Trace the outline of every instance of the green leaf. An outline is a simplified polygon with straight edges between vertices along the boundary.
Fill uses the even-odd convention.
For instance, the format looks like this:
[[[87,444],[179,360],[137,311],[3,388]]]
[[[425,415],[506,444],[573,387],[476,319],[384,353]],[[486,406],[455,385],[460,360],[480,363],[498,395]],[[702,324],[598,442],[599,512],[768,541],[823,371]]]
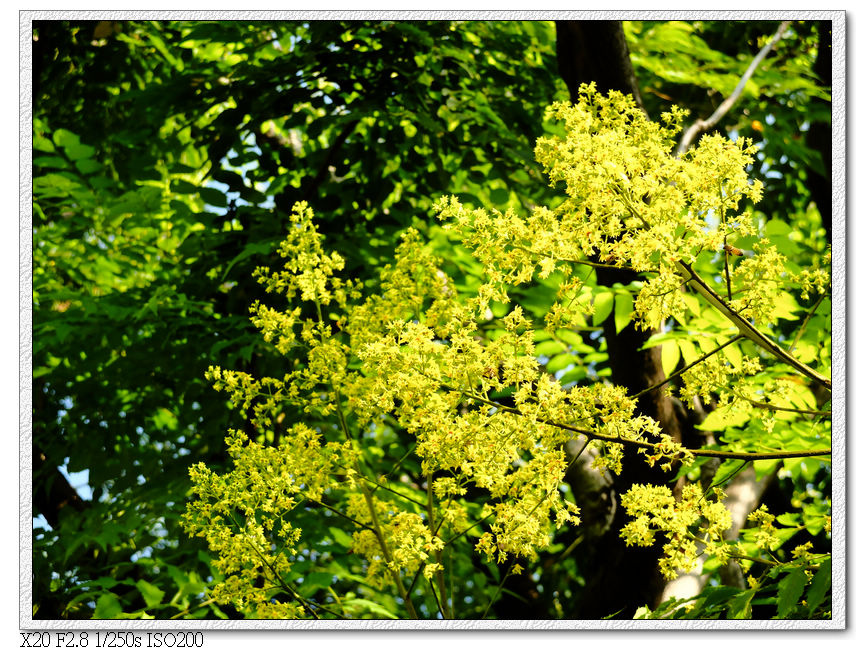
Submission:
[[[772,312],[772,317],[787,320],[791,320],[796,321],[800,319],[797,313],[804,310],[798,303],[792,294],[784,292],[777,295],[773,304],[774,308]]]
[[[739,427],[750,421],[751,417],[747,411],[735,411],[729,407],[723,407],[715,410],[710,413],[701,424],[697,425],[695,428],[706,431],[720,431],[732,427]]]
[[[697,360],[701,356],[691,340],[683,339],[678,341],[678,345],[682,355],[682,358],[687,366]]]
[[[593,316],[593,325],[597,326],[603,323],[612,312],[614,304],[614,294],[610,291],[605,291],[595,295],[594,300],[594,306],[595,310]]]
[[[356,617],[364,613],[369,613],[378,615],[384,618],[393,619],[397,619],[398,616],[377,603],[369,600],[358,598],[344,601],[343,605],[346,612]]]
[[[91,158],[95,152],[95,148],[91,147],[91,146],[78,143],[78,144],[68,146],[64,146],[65,151],[68,158],[73,161],[80,161]]]
[[[97,161],[87,158],[75,161],[75,165],[79,172],[84,175],[89,175],[97,172],[103,170],[103,165]]]
[[[797,513],[784,513],[777,516],[776,519],[777,522],[785,526],[797,526],[801,518],[801,515]]]
[[[550,357],[560,353],[564,350],[564,346],[560,342],[552,340],[544,341],[535,346],[535,356],[543,356]]]
[[[826,522],[826,516],[822,514],[820,515],[809,515],[807,512],[804,517],[804,526],[809,533],[814,536],[819,535],[824,529]]]
[[[822,564],[813,578],[810,586],[807,591],[806,598],[809,614],[813,614],[818,607],[823,603],[831,586],[831,558]]]
[[[678,344],[674,341],[663,343],[661,357],[662,355],[662,368],[667,376],[671,375],[675,370],[680,360],[680,350]]]
[[[658,346],[669,341],[677,341],[682,335],[678,332],[667,332],[665,333],[660,333],[652,334],[646,342],[641,348],[643,350]]]
[[[806,341],[800,340],[797,344],[794,350],[794,356],[801,362],[807,364],[812,362],[818,358],[819,350],[818,346]]]
[[[699,317],[701,313],[701,306],[700,299],[696,295],[689,293],[683,293],[681,296],[687,307],[690,312],[695,316]]]
[[[80,140],[77,135],[65,129],[61,128],[54,131],[52,138],[53,142],[58,146],[65,148],[74,147],[80,145]]]
[[[303,576],[302,590],[305,595],[310,595],[323,588],[329,587],[332,583],[333,576],[331,574],[322,572],[312,572]]]
[[[198,190],[201,199],[207,204],[218,208],[227,207],[228,204],[226,196],[223,192],[213,188],[204,187]]]
[[[702,592],[702,608],[708,609],[726,601],[734,597],[740,593],[740,590],[734,587],[722,586],[717,587],[709,587]]]
[[[616,333],[620,332],[628,325],[633,309],[633,296],[629,293],[620,293],[615,296],[615,321]]]
[[[571,346],[572,349],[579,352],[589,352],[593,349],[585,343],[581,335],[571,330],[560,329],[556,331],[556,336],[562,341]]]
[[[743,357],[743,355],[738,343],[734,343],[723,348],[722,353],[735,369],[741,368]]]
[[[557,355],[548,362],[546,366],[548,372],[555,373],[566,368],[574,363],[575,360],[573,356],[570,352],[566,352]]]
[[[353,541],[352,537],[344,531],[335,527],[329,527],[328,530],[336,543],[346,548],[351,548]]]
[[[123,609],[121,604],[117,596],[110,592],[106,592],[101,595],[97,601],[93,617],[93,619],[115,619],[122,613]]]
[[[56,150],[54,145],[52,141],[45,137],[40,135],[34,135],[33,140],[33,148],[36,150],[49,153],[54,153]]]
[[[710,353],[715,350],[718,346],[718,344],[714,338],[707,336],[698,336],[696,340],[698,344],[701,351],[701,355]]]
[[[793,231],[790,225],[784,221],[779,219],[770,219],[765,225],[765,235],[778,235],[786,237]]]
[[[199,192],[199,187],[192,183],[181,179],[173,179],[170,184],[170,188],[173,193],[182,194],[193,194]]]
[[[783,618],[790,614],[796,606],[803,592],[808,580],[803,568],[797,567],[779,582],[778,603],[778,615]]]
[[[154,608],[161,604],[162,600],[165,595],[164,591],[144,580],[142,578],[136,582],[136,586],[144,599],[148,608]]]
[[[506,189],[502,188],[491,190],[490,195],[490,199],[493,204],[499,206],[503,206],[508,203],[509,197],[509,193]]]
[[[728,618],[733,619],[747,619],[751,617],[751,602],[755,594],[755,589],[750,589],[730,599],[728,606]]]
[[[34,167],[41,167],[59,169],[68,169],[69,166],[67,162],[64,158],[57,156],[39,156],[34,158],[32,162],[33,162]]]

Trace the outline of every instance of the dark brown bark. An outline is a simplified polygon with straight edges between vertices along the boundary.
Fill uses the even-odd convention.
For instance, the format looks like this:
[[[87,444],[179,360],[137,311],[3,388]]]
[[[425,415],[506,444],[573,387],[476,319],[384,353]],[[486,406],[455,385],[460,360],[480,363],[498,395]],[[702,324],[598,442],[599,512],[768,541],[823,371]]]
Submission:
[[[556,21],[557,46],[557,59],[559,72],[568,87],[572,102],[577,97],[579,85],[583,83],[595,82],[599,91],[605,94],[612,90],[632,94],[638,104],[642,109],[642,102],[621,21]]]
[[[627,548],[618,533],[625,521],[623,510],[617,506],[612,522],[600,536],[581,545],[579,563],[588,583],[570,613],[571,618],[596,619],[616,614],[629,619],[639,606],[657,604],[665,583],[658,570],[659,548],[643,549]],[[575,102],[579,85],[593,81],[602,93],[614,90],[633,95],[638,105],[643,106],[621,23],[617,21],[558,21],[557,26],[557,52],[559,69]],[[617,334],[612,316],[603,324],[608,351],[612,382],[627,388],[632,395],[664,380],[659,347],[640,349],[653,332],[638,330],[631,324]],[[632,453],[626,457],[622,474],[613,477],[610,498],[614,500],[633,483],[667,484],[672,476],[648,467],[640,455]],[[658,421],[665,432],[678,441],[683,437],[675,403],[661,391],[652,391],[639,399],[638,411]],[[617,282],[627,284],[637,278],[636,274],[625,270],[597,269],[598,285],[610,286]]]
[[[809,147],[818,151],[822,161],[825,173],[809,167],[807,171],[806,182],[810,194],[820,212],[828,243],[831,242],[832,230],[832,202],[831,187],[832,165],[832,141],[831,124],[822,122],[811,124],[805,141]],[[821,21],[818,25],[818,55],[813,68],[821,83],[831,92],[832,82],[831,53],[832,21]],[[814,100],[828,107],[830,103],[824,100]]]

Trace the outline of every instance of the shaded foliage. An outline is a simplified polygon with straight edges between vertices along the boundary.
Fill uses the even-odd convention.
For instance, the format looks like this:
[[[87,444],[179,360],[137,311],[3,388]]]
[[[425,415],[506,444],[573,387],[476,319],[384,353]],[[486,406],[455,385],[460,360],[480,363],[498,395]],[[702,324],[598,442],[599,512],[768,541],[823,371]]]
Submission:
[[[463,287],[477,286],[480,271],[463,249],[429,223],[432,201],[441,194],[454,194],[469,205],[528,207],[552,199],[532,153],[536,138],[556,128],[541,121],[545,105],[568,94],[557,68],[554,24],[539,22],[246,22],[42,21],[33,24],[33,285],[33,399],[34,517],[34,546],[33,609],[35,618],[234,617],[241,613],[209,602],[204,587],[219,577],[201,543],[186,538],[177,524],[189,491],[187,469],[193,459],[217,469],[228,463],[222,439],[228,426],[243,428],[255,441],[278,443],[279,426],[268,440],[239,413],[231,413],[203,379],[212,362],[262,375],[284,373],[283,363],[249,325],[247,306],[264,294],[251,277],[255,267],[273,262],[293,203],[304,199],[315,209],[328,247],[344,253],[349,274],[368,283],[391,256],[398,233],[412,224],[429,237]],[[760,174],[768,188],[760,209],[789,223],[776,226],[779,241],[794,231],[797,246],[817,257],[826,243],[811,201],[809,174],[826,172],[819,145],[808,141],[809,127],[828,123],[826,75],[814,72],[820,25],[798,23],[795,37],[783,41],[776,61],[756,75],[741,105],[721,127],[762,141]],[[771,23],[625,23],[625,33],[647,111],[655,117],[673,101],[706,116],[737,80]],[[552,552],[515,587],[516,601],[503,600],[497,615],[559,616],[589,578],[590,567]],[[568,370],[563,383],[597,380],[610,374],[606,339],[598,334],[602,318],[547,356],[548,371]],[[465,559],[455,572],[473,576],[480,590],[495,594],[500,576]],[[304,530],[325,535],[334,522],[312,509],[299,516]],[[554,290],[550,284],[524,293],[526,307],[540,310]],[[816,332],[829,316],[820,308],[801,344],[816,345]],[[390,603],[359,604],[358,616],[394,611]],[[388,455],[403,456],[408,444],[399,438],[381,441]],[[565,530],[556,542],[559,553],[572,547],[576,534]],[[66,476],[77,472],[90,488],[77,495]],[[336,545],[332,559],[336,568],[349,547]],[[466,611],[480,617],[488,603],[473,602]],[[312,579],[304,589],[311,594],[325,585]],[[288,412],[282,430],[302,417]]]

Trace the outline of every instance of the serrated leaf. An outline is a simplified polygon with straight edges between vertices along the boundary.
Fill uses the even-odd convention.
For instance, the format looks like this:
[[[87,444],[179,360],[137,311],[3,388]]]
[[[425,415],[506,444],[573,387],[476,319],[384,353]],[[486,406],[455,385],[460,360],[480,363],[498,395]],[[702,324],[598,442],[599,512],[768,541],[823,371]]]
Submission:
[[[797,567],[779,582],[778,601],[778,615],[782,618],[786,617],[796,606],[802,595],[808,579],[803,569]]]
[[[594,304],[593,325],[597,326],[603,323],[609,316],[612,312],[614,304],[614,294],[609,291],[605,291],[594,296]]]
[[[93,619],[113,619],[118,617],[123,611],[119,600],[116,595],[110,592],[106,592],[101,595],[97,601],[93,617]]]
[[[629,293],[620,293],[615,296],[615,304],[614,313],[616,332],[619,333],[629,324],[633,308],[633,296]]]
[[[815,575],[807,592],[806,598],[809,614],[813,614],[816,609],[822,604],[831,586],[831,558],[822,564]]]
[[[142,579],[141,579],[136,582],[136,586],[141,594],[148,608],[153,608],[160,605],[165,594],[165,592],[152,584]]]
[[[751,617],[751,602],[755,594],[755,590],[750,589],[730,599],[728,606],[728,619],[747,619]]]

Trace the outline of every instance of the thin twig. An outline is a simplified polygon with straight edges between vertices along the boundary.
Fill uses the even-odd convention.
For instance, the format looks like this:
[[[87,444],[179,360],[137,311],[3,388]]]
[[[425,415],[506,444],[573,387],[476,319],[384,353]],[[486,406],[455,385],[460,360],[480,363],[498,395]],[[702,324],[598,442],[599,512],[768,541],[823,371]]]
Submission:
[[[511,571],[517,559],[512,560],[500,582],[495,593],[491,598],[480,618],[484,619],[495,601],[497,600],[503,590],[506,579],[511,575]]]
[[[630,266],[622,266],[597,262],[581,259],[574,259],[554,257],[553,255],[548,255],[535,251],[530,248],[516,244],[512,244],[512,248],[522,251],[540,258],[550,258],[560,262],[563,262],[588,266],[594,268],[603,268],[627,271],[640,272]],[[656,271],[647,270],[641,272],[652,273]]]
[[[755,407],[767,410],[779,411],[795,413],[807,415],[820,416],[831,416],[831,411],[813,410],[779,406],[766,402],[760,402],[738,394],[734,393],[739,398],[751,404]]]
[[[712,128],[732,107],[738,100],[747,82],[755,72],[758,66],[778,41],[792,21],[783,21],[772,38],[759,52],[754,58],[730,96],[722,102],[711,116],[704,120],[698,120],[687,129],[677,148],[677,157],[685,152],[691,145],[698,134]]]
[[[824,292],[819,297],[815,304],[811,308],[801,324],[795,337],[788,349],[788,353],[792,353],[801,337],[808,323],[813,316],[822,301],[828,294]]]
[[[732,300],[731,282],[729,266],[729,253],[727,249],[726,240],[726,234],[724,240],[725,244],[724,249],[724,265],[726,284],[728,301],[731,302]]]
[[[759,330],[748,320],[719,296],[709,285],[691,266],[680,260],[676,262],[677,269],[682,276],[688,278],[687,282],[692,289],[699,294],[737,327],[741,334],[777,358],[811,379],[824,386],[827,390],[831,390],[831,380],[798,360]]]
[[[316,500],[309,497],[304,498],[311,503],[320,506],[353,523],[358,527],[373,531],[372,527],[357,520],[333,507],[321,501]]]
[[[827,448],[807,450],[785,451],[772,451],[764,453],[741,452],[701,449],[692,449],[683,447],[680,452],[693,454],[694,456],[727,459],[752,460],[769,460],[825,456],[831,456],[831,449]],[[535,418],[537,422],[565,430],[584,435],[591,439],[612,443],[626,445],[655,451],[658,444],[641,440],[623,438],[616,436],[607,435],[544,418]],[[518,409],[505,406],[501,404],[464,391],[458,391],[470,399],[494,407],[501,411],[526,417],[528,416]],[[447,389],[456,390],[445,385]]]
[[[731,344],[745,337],[740,334],[735,336],[726,342],[700,357],[680,370],[672,373],[664,380],[642,391],[631,397],[637,399],[645,394],[653,391],[661,387],[711,356],[715,354]]]

